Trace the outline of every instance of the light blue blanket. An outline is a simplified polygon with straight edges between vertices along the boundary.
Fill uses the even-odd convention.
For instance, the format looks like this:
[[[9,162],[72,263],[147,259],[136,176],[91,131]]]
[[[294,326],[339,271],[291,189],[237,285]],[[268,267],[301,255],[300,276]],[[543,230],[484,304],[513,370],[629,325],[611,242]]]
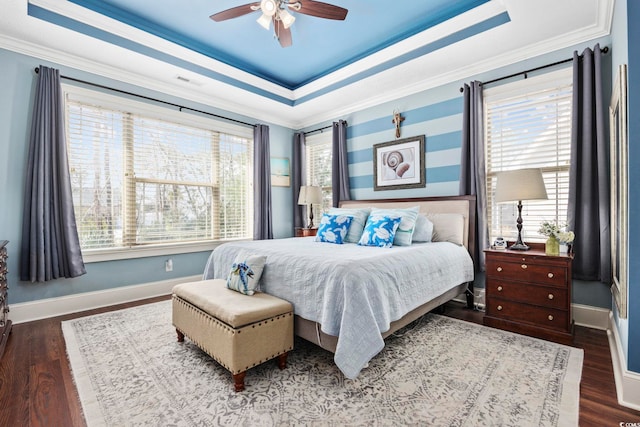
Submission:
[[[462,283],[473,281],[473,263],[465,248],[446,242],[414,244],[410,246],[395,246],[391,248],[364,247],[353,244],[339,245],[315,242],[313,237],[225,243],[212,252],[205,268],[203,279],[226,278],[236,257],[239,252],[266,256],[266,263],[260,283],[260,290],[291,302],[297,315],[320,324],[324,333],[339,337],[334,360],[346,377],[353,379],[384,346],[381,334],[389,329],[391,322],[399,319],[412,310]]]

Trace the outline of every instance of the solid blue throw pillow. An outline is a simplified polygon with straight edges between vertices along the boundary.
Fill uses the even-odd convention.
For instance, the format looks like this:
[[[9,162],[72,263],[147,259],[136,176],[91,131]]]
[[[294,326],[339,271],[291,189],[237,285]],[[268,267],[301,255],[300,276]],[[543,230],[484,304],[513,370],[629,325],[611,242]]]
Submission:
[[[362,235],[357,245],[366,246],[386,247],[388,248],[392,247],[395,235],[401,220],[401,217],[397,216],[392,217],[372,214],[368,218]]]
[[[316,236],[315,241],[332,243],[337,244],[342,244],[349,230],[353,217],[344,215],[330,215],[325,213],[322,217]]]

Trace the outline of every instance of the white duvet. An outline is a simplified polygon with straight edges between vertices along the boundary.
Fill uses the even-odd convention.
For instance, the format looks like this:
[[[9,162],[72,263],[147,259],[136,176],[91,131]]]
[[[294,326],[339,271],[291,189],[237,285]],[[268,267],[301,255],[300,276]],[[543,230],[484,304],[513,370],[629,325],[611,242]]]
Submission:
[[[226,278],[237,254],[242,251],[266,256],[266,263],[260,283],[260,290],[291,302],[297,315],[320,324],[324,333],[339,337],[334,360],[346,377],[353,379],[384,346],[381,334],[389,329],[390,323],[403,317],[406,313],[462,283],[473,281],[473,263],[466,249],[448,242],[426,243],[388,248],[364,247],[353,244],[339,245],[314,241],[314,237],[226,243],[216,248],[210,256],[205,268],[204,279]]]

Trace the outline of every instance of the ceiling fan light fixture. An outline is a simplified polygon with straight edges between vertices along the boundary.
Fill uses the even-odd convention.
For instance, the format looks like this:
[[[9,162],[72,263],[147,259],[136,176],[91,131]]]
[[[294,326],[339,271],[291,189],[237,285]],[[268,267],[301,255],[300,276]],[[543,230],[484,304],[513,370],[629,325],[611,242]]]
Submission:
[[[272,18],[264,13],[255,21],[259,24],[264,28],[267,30],[271,29],[270,28],[270,25]]]
[[[260,4],[260,7],[264,15],[266,15],[269,17],[273,17],[276,13],[278,10],[278,6],[275,0],[262,0]]]
[[[279,17],[285,29],[288,29],[294,23],[296,18],[290,13],[285,9],[283,9],[279,11]]]

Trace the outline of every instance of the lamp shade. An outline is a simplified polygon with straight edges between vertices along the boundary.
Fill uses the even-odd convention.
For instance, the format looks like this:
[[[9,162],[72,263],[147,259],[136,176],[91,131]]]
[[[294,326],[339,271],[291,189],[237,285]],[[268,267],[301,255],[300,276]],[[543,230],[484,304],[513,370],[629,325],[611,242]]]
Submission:
[[[319,204],[322,203],[322,192],[320,187],[316,186],[301,186],[299,194],[298,204],[303,205]]]
[[[497,179],[495,191],[495,200],[497,203],[527,200],[544,200],[548,198],[541,171],[542,170],[534,168],[532,169],[525,169],[501,172],[497,174]]]

